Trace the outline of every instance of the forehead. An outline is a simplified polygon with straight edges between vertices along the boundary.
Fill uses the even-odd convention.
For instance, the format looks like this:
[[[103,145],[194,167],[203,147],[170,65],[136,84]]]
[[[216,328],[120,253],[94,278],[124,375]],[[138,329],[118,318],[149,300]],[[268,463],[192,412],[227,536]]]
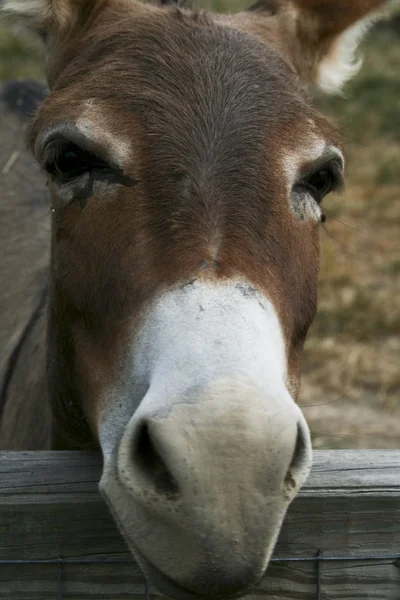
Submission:
[[[210,153],[226,153],[228,149],[240,149],[242,164],[247,154],[264,161],[266,146],[280,146],[285,138],[288,146],[306,145],[308,135],[314,144],[316,138],[329,138],[329,143],[335,143],[335,133],[325,121],[315,113],[304,97],[293,69],[277,50],[246,33],[215,22],[211,16],[177,11],[160,11],[145,15],[105,13],[92,28],[73,42],[58,60],[59,75],[55,80],[53,99],[64,104],[70,117],[100,118],[99,107],[106,107],[108,124],[120,133],[130,127],[138,137],[145,134],[150,145],[153,136],[163,144],[157,150],[171,160],[175,152],[199,162],[210,160]]]

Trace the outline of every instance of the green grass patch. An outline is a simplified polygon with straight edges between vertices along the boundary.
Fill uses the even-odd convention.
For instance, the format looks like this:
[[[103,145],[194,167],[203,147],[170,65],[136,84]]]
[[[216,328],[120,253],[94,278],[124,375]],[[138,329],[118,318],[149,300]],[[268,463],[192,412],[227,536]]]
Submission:
[[[26,36],[14,34],[10,28],[0,24],[0,81],[5,81],[13,79],[19,79],[30,78],[40,80],[44,80],[43,57],[43,53],[39,43]]]
[[[382,161],[378,168],[376,182],[377,184],[382,186],[387,185],[396,185],[400,186],[400,148],[397,156],[391,157],[386,160]]]

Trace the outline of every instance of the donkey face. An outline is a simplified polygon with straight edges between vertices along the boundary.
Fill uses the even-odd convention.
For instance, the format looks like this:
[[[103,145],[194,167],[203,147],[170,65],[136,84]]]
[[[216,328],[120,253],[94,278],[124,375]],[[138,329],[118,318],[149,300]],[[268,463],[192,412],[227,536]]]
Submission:
[[[348,28],[383,3],[376,0],[303,0],[259,2],[252,11],[229,17],[143,5],[130,0],[60,1],[12,2],[7,6],[44,34],[47,47],[47,71],[52,93],[40,109],[31,132],[31,147],[48,175],[53,210],[50,318],[49,322],[49,385],[57,432],[70,446],[81,447],[93,440],[101,446],[105,462],[100,488],[127,542],[144,571],[163,593],[179,598],[239,596],[260,579],[268,564],[285,512],[310,472],[311,450],[308,428],[296,403],[302,346],[316,307],[321,202],[326,194],[343,184],[343,159],[336,130],[312,108],[304,89],[311,82],[331,90],[354,70],[344,50],[355,47]]]

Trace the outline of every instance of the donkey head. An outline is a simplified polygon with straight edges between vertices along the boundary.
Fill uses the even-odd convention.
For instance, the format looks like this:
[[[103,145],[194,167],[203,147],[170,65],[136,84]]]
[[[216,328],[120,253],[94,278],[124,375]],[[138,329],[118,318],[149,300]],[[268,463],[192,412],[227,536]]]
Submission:
[[[312,450],[307,426],[297,403],[303,342],[316,310],[319,239],[323,197],[343,183],[343,159],[337,130],[313,108],[306,91],[311,84],[333,91],[355,72],[354,49],[368,19],[384,0],[260,0],[250,11],[228,16],[143,4],[130,0],[21,0],[7,3],[6,8],[45,39],[47,77],[52,91],[35,118],[29,141],[48,178],[52,207],[52,246],[48,357],[49,386],[58,445],[81,448],[94,443],[100,446],[105,460],[100,488],[129,546],[144,571],[163,593],[179,598],[228,597],[242,594],[262,577],[274,547],[285,512],[309,474]]]

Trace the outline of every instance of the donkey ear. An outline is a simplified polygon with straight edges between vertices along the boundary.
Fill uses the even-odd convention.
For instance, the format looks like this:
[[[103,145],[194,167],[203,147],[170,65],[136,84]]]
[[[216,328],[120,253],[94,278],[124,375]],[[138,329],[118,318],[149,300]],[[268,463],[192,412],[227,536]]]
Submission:
[[[93,0],[5,0],[0,0],[0,7],[1,11],[25,27],[41,34],[45,32],[59,33],[68,29],[74,26],[82,13],[88,9],[89,5],[94,5],[97,3]]]
[[[258,12],[257,19],[264,13],[268,22],[274,21],[282,44],[302,79],[309,83],[314,83],[326,92],[338,92],[345,82],[356,74],[361,64],[361,60],[356,60],[355,54],[360,41],[370,26],[379,15],[379,11],[389,4],[389,0],[258,0],[250,10]],[[257,27],[260,31],[260,23]]]

